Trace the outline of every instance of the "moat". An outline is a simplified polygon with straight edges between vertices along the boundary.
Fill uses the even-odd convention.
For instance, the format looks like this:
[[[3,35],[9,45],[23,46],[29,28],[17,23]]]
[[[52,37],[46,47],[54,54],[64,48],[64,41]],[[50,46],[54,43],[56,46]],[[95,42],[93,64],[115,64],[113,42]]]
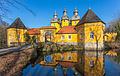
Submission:
[[[71,51],[69,52],[61,52],[53,53],[41,52],[39,56],[34,62],[30,64],[24,69],[23,70],[23,76],[34,76],[32,75],[37,76],[119,76],[120,74],[120,61],[119,56],[120,58],[120,53],[117,53],[117,56],[110,56],[104,55],[103,51],[78,51],[80,52],[76,51]]]

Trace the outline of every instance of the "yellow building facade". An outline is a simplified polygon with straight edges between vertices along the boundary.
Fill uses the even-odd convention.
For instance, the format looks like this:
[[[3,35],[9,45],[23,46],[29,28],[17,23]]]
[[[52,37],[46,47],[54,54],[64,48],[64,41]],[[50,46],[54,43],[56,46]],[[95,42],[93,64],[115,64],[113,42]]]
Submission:
[[[105,33],[104,36],[104,41],[109,42],[117,40],[116,39],[117,33],[115,32],[111,32],[109,33]]]
[[[24,35],[27,31],[27,29],[23,23],[22,22],[20,18],[18,17],[7,29],[7,38],[8,46],[12,46],[15,45],[13,46],[17,45],[21,45],[19,46],[24,45],[25,41],[25,39]]]
[[[72,52],[56,53],[49,55],[49,58],[48,56],[44,57],[44,60],[40,62],[41,67],[42,66],[46,66],[50,67],[48,66],[55,67],[57,70],[57,67],[55,66],[60,65],[62,66],[62,69],[66,75],[66,73],[70,67],[74,73],[75,75],[77,71],[78,73],[79,71],[80,75],[87,76],[102,76],[100,75],[104,76],[105,75],[105,71],[104,64],[105,63],[104,60],[104,55],[103,51],[97,51],[99,52],[93,51],[87,51],[85,50],[84,52],[80,52],[76,51]]]
[[[104,43],[103,45],[104,39],[105,37],[105,42],[107,38],[107,41],[111,41],[111,39],[115,40],[116,33],[114,34],[115,33],[111,34],[107,34],[106,32],[106,36],[104,33],[105,29],[105,23],[97,16],[96,15],[91,9],[88,9],[88,10],[82,18],[80,20],[80,16],[78,15],[78,11],[76,8],[73,12],[73,16],[69,19],[68,15],[67,17],[67,12],[65,9],[63,12],[63,16],[61,17],[61,21],[58,17],[57,19],[58,16],[56,12],[55,13],[52,19],[51,20],[51,26],[44,27],[38,28],[39,30],[38,42],[52,42],[60,44],[74,45],[78,45],[82,46],[87,49],[90,50],[98,48],[100,50],[104,48]],[[8,33],[8,41],[9,45],[12,41],[13,42],[11,38],[9,36],[12,36],[9,34],[13,34],[11,32],[13,28],[15,29],[17,28],[17,29],[21,29],[21,31],[25,31],[20,33],[21,38],[20,42],[24,42],[24,36],[23,36],[26,31],[27,33],[27,27],[26,29],[25,27],[21,20],[20,20],[19,19],[21,18],[17,19],[16,19],[16,23],[18,23],[21,22],[20,24],[19,24],[16,26],[15,24],[11,24],[12,27],[10,27],[7,29]],[[21,27],[21,24],[22,23],[22,26],[23,27],[25,28],[18,28],[19,27]],[[15,38],[15,34],[14,36],[12,35],[13,38]],[[17,21],[18,19],[19,21],[18,22]],[[112,36],[114,38],[111,38]],[[15,23],[14,21],[13,23]],[[36,31],[38,31],[37,29]],[[109,36],[110,38],[108,38]],[[14,42],[16,42],[15,40]]]

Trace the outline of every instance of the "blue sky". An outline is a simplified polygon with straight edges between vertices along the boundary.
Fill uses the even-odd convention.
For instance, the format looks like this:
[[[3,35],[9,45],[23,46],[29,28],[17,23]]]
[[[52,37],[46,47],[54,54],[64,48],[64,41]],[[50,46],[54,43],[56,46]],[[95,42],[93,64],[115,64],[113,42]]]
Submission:
[[[53,17],[54,12],[56,11],[58,15],[58,18],[61,18],[63,14],[63,10],[66,9],[67,11],[67,15],[68,13],[69,18],[71,18],[73,14],[73,12],[75,9],[75,7],[78,11],[81,18],[82,18],[82,17],[90,7],[100,19],[101,18],[105,23],[107,23],[113,20],[119,15],[120,15],[120,0],[21,0],[25,5],[36,13],[36,16],[34,16],[28,11],[26,9],[19,5],[16,6],[20,8],[19,9],[13,8],[15,7],[10,7],[11,12],[8,13],[8,17],[13,19],[11,20],[7,19],[3,19],[10,24],[18,17],[20,17],[23,22],[27,27],[32,28],[37,28],[45,26],[50,26],[50,21]]]

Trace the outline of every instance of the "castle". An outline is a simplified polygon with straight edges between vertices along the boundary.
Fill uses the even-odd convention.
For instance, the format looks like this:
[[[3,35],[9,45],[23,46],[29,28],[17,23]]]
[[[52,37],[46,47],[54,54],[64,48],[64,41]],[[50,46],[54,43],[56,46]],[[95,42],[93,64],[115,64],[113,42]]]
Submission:
[[[67,16],[67,12],[65,9],[63,12],[63,17],[62,15],[61,20],[57,18],[57,14],[56,11],[51,21],[51,26],[46,27],[36,28],[27,29],[25,25],[23,23],[20,18],[18,18],[8,27],[7,31],[7,35],[8,39],[7,38],[8,44],[8,46],[10,46],[14,44],[18,44],[18,42],[23,43],[25,43],[25,39],[24,34],[27,32],[29,34],[30,38],[34,37],[36,38],[36,42],[49,42],[47,41],[53,42],[59,44],[76,45],[78,45],[84,47],[86,49],[94,49],[98,48],[99,49],[103,49],[104,47],[104,43],[103,45],[104,39],[105,23],[97,16],[96,15],[91,9],[88,9],[88,10],[82,18],[80,20],[80,16],[78,15],[78,11],[76,8],[73,13],[75,14],[70,18]]]

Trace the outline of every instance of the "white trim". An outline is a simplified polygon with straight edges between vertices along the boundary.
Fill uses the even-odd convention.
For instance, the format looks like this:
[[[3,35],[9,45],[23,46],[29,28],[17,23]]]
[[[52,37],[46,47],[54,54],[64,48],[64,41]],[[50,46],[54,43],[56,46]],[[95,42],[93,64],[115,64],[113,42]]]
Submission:
[[[72,38],[72,36],[70,35],[68,35],[68,41],[69,40],[73,39]],[[70,36],[71,36],[71,39],[69,37]]]
[[[61,37],[62,40],[65,40],[65,35],[63,35]],[[64,36],[64,38],[62,37]]]
[[[70,55],[69,57],[68,55],[68,60],[71,60],[73,59],[72,58]],[[70,57],[71,58],[71,59],[70,59],[69,58]]]

